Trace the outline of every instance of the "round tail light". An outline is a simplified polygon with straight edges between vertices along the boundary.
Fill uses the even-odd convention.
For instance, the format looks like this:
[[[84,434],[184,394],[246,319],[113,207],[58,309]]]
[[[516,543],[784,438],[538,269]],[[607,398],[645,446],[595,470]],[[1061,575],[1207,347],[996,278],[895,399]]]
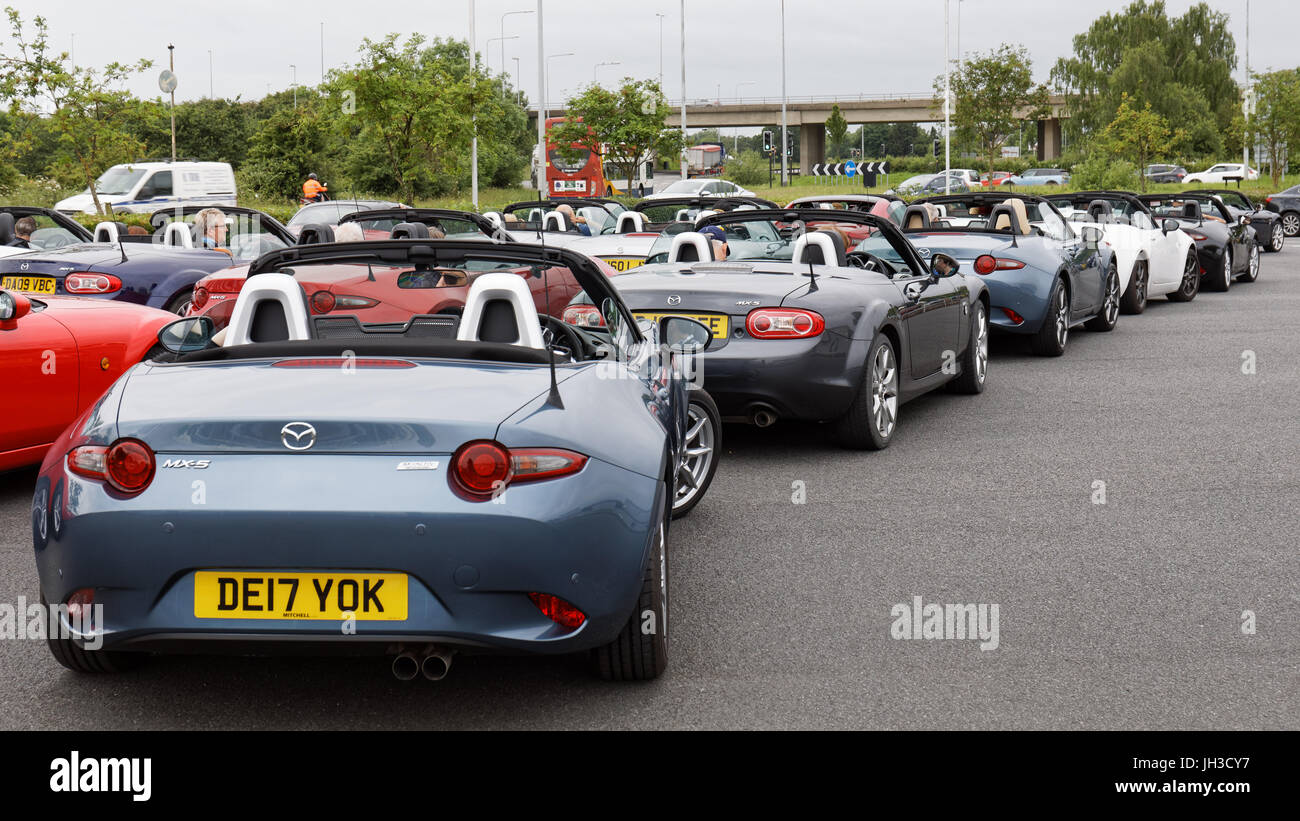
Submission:
[[[192,295],[191,302],[192,309],[196,311],[202,309],[209,299],[209,292],[206,288],[200,287],[196,287]]]
[[[475,496],[488,496],[503,490],[512,477],[512,458],[508,450],[498,443],[490,440],[479,440],[467,443],[457,450],[452,459],[452,476],[462,490]]]
[[[985,254],[977,257],[973,264],[973,267],[977,274],[986,275],[991,274],[996,270],[997,264],[996,260],[993,256]]]
[[[334,309],[336,301],[334,295],[328,291],[323,290],[315,292],[311,298],[311,304],[314,311],[320,314],[326,314]]]
[[[122,439],[117,441],[108,449],[105,460],[106,478],[111,486],[125,493],[138,493],[148,486],[155,472],[155,457],[151,449],[143,442],[133,439]]]

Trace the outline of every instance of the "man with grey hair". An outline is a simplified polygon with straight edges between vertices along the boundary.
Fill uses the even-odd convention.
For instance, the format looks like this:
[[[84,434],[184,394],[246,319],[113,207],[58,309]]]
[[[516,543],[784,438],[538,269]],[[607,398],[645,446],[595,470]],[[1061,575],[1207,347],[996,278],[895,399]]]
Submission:
[[[196,238],[202,248],[222,251],[229,254],[233,252],[224,246],[227,231],[225,214],[217,208],[207,208],[198,212],[195,216],[193,225]]]
[[[346,242],[363,241],[365,238],[364,233],[360,225],[354,222],[342,223],[335,227],[334,236],[336,242]]]

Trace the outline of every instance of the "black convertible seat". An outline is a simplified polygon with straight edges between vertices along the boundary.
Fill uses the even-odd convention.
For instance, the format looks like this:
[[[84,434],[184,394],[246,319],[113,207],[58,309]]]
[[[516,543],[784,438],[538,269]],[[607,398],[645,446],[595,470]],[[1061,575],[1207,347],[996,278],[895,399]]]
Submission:
[[[1201,219],[1201,212],[1199,203],[1192,201],[1194,202],[1185,202],[1182,207],[1183,217],[1189,219]]]
[[[460,317],[454,314],[426,314],[412,317],[407,323],[382,326],[363,325],[355,315],[319,316],[313,319],[313,329],[317,339],[364,339],[374,335],[396,335],[408,338],[431,339],[454,339],[459,325]]]
[[[422,223],[403,222],[396,225],[391,229],[390,238],[395,239],[426,239],[430,237],[430,233],[428,227]]]
[[[1087,208],[1087,212],[1090,218],[1097,222],[1113,222],[1113,211],[1109,204],[1105,200],[1097,199],[1090,202]]]
[[[305,245],[323,243],[331,243],[335,241],[334,231],[332,226],[321,224],[308,224],[301,229],[298,239],[298,245]]]
[[[175,362],[184,364],[255,359],[343,357],[349,352],[358,358],[375,357],[431,358],[544,365],[548,364],[547,350],[507,344],[446,339],[414,339],[396,334],[372,334],[365,338],[332,340],[322,339],[275,342],[214,348],[178,356]]]
[[[932,226],[929,209],[922,205],[909,205],[905,210],[903,218],[902,227],[906,230],[914,230],[931,228]]]
[[[9,245],[14,242],[16,238],[15,229],[15,220],[12,214],[7,213],[0,213],[0,245]]]

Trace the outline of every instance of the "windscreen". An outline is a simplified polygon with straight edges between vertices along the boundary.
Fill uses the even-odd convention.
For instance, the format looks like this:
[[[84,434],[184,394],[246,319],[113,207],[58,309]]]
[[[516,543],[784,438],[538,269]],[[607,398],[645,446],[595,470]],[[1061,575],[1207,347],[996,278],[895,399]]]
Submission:
[[[145,169],[134,169],[129,166],[115,166],[107,171],[97,179],[95,187],[98,194],[117,195],[128,194],[147,172]]]

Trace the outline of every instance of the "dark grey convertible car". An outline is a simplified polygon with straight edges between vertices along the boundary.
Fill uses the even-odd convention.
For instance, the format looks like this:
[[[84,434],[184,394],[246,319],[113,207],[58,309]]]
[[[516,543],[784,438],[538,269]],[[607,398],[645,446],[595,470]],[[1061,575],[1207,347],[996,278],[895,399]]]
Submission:
[[[927,263],[892,221],[861,212],[814,209],[764,209],[715,214],[700,221],[699,228],[720,227],[726,238],[726,258],[721,260],[703,234],[692,231],[661,238],[663,258],[612,280],[638,318],[655,319],[668,315],[687,316],[709,326],[714,338],[708,353],[701,355],[703,383],[724,416],[741,417],[763,427],[781,418],[834,423],[839,440],[848,447],[884,448],[895,433],[899,404],[946,384],[968,394],[983,391],[987,367],[988,294],[980,278],[960,272],[951,256],[936,254]],[[878,241],[871,252],[846,250],[845,235],[869,225]],[[579,304],[566,313],[567,322],[599,324],[599,313]]]

